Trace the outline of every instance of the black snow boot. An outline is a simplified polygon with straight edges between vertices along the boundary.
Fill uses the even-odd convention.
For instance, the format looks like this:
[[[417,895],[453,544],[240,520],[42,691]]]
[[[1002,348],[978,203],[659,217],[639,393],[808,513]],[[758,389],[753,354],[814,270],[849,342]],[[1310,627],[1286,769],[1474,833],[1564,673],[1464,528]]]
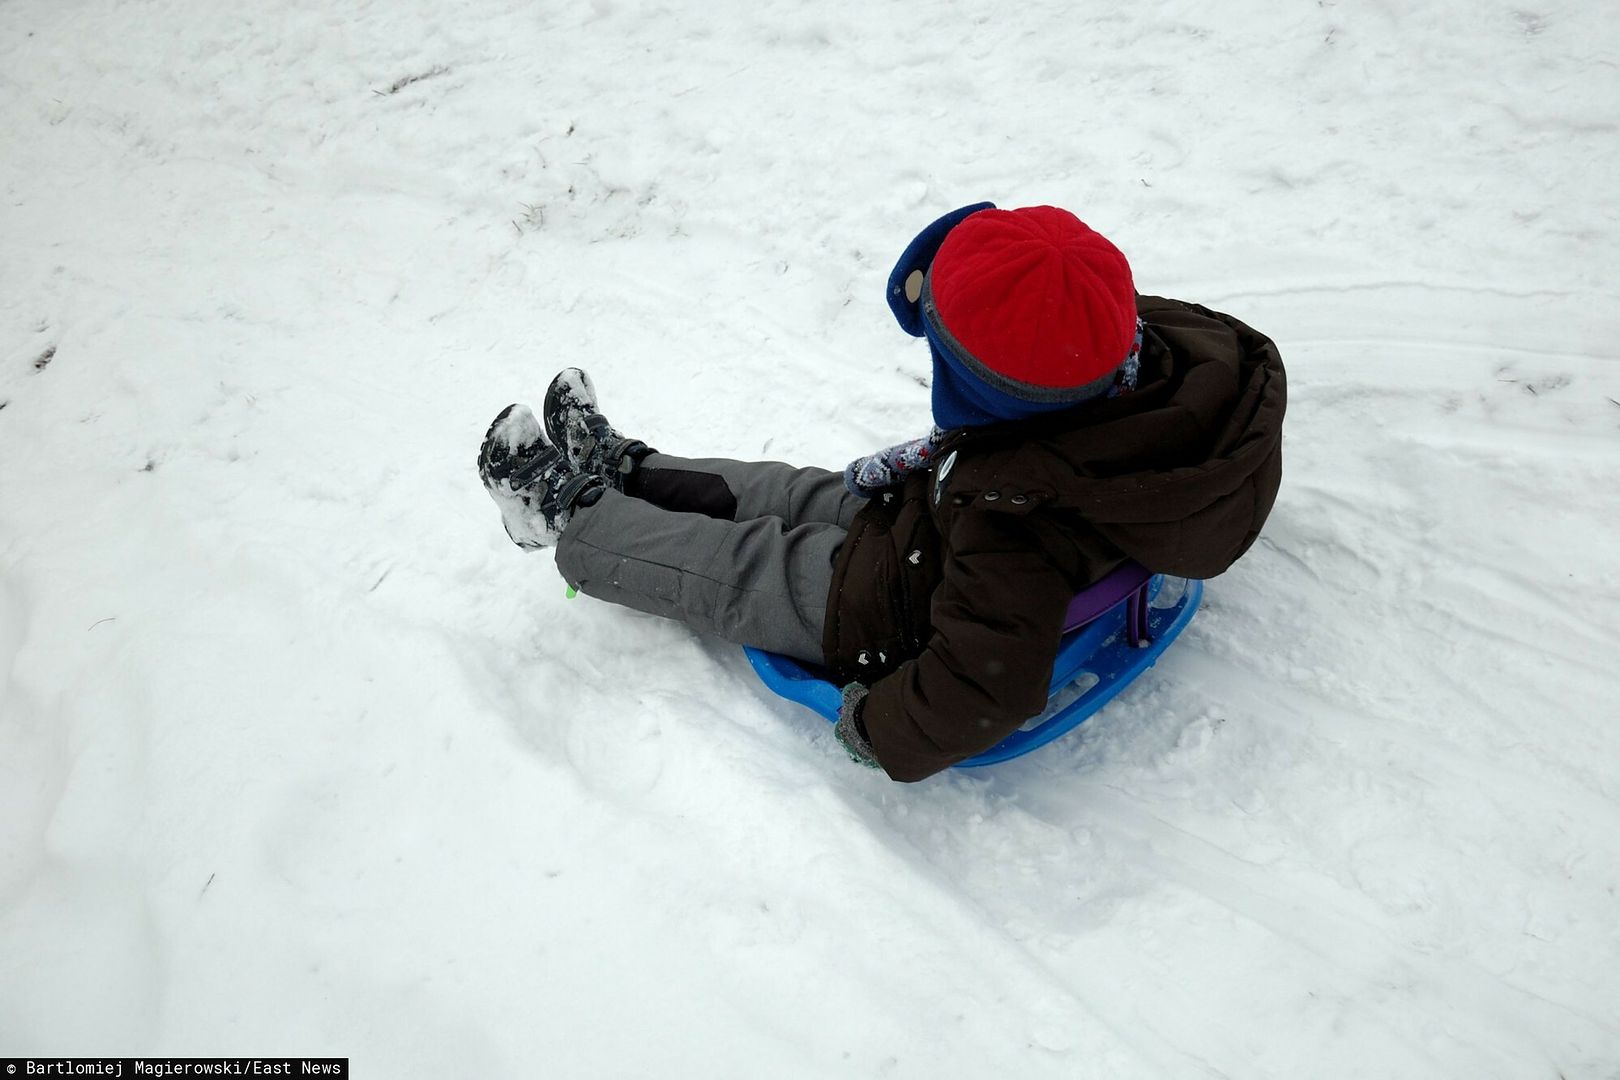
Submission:
[[[554,545],[577,507],[592,505],[600,498],[606,486],[600,477],[575,470],[560,449],[548,441],[531,409],[515,403],[502,411],[489,426],[478,457],[478,470],[484,486],[499,507],[507,533],[516,545],[530,550]]]
[[[627,438],[611,426],[599,410],[593,385],[585,371],[570,367],[558,373],[551,383],[545,397],[543,411],[545,430],[552,443],[563,450],[573,467],[580,472],[601,477],[622,492],[627,480],[641,460],[653,452],[643,441]]]

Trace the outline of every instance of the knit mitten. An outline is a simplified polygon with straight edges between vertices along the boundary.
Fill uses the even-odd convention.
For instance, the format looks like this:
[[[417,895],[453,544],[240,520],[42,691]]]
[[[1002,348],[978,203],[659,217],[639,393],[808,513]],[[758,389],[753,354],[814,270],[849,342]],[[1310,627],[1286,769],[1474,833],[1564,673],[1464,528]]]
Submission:
[[[876,769],[881,767],[876,758],[865,729],[861,714],[868,691],[867,687],[859,683],[850,683],[843,688],[839,719],[834,728],[834,735],[853,761],[866,767]]]
[[[909,474],[931,468],[934,454],[945,433],[935,427],[928,436],[895,445],[852,461],[844,471],[845,486],[854,494],[870,498],[903,483]]]

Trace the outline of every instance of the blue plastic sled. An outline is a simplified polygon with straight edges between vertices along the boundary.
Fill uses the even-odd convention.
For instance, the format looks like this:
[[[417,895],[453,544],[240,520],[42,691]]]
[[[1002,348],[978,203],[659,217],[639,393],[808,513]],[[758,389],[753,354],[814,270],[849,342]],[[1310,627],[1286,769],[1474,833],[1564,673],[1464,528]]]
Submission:
[[[1032,751],[1061,736],[1094,714],[1155,662],[1191,620],[1202,597],[1202,581],[1169,579],[1184,586],[1177,597],[1162,575],[1153,575],[1137,564],[1127,563],[1077,595],[1068,610],[1064,634],[1056,657],[1047,710],[985,752],[960,762],[957,767],[977,767],[1001,762]],[[839,717],[841,690],[813,669],[793,659],[754,648],[744,648],[751,664],[770,691],[806,706],[834,723]]]

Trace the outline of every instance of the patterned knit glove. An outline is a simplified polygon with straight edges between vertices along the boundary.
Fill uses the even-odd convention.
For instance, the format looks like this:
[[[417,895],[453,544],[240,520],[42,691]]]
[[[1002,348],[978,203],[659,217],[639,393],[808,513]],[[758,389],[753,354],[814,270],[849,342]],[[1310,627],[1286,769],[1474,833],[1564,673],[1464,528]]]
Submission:
[[[881,768],[874,754],[860,715],[868,692],[867,687],[859,683],[850,683],[843,688],[839,719],[834,730],[835,736],[854,762],[873,769]]]
[[[928,436],[892,446],[852,461],[844,471],[845,485],[852,493],[869,498],[877,496],[885,490],[902,484],[909,473],[931,469],[935,450],[943,439],[944,432],[935,427]]]

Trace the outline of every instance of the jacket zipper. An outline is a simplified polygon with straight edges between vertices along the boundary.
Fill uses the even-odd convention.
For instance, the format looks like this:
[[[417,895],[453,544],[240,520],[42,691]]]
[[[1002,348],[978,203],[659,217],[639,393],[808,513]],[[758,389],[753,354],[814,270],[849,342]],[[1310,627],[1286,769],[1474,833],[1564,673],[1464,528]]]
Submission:
[[[898,572],[901,610],[897,623],[900,628],[902,648],[910,656],[920,648],[913,628],[914,620],[911,597],[912,589],[906,567],[906,557],[901,556]]]

